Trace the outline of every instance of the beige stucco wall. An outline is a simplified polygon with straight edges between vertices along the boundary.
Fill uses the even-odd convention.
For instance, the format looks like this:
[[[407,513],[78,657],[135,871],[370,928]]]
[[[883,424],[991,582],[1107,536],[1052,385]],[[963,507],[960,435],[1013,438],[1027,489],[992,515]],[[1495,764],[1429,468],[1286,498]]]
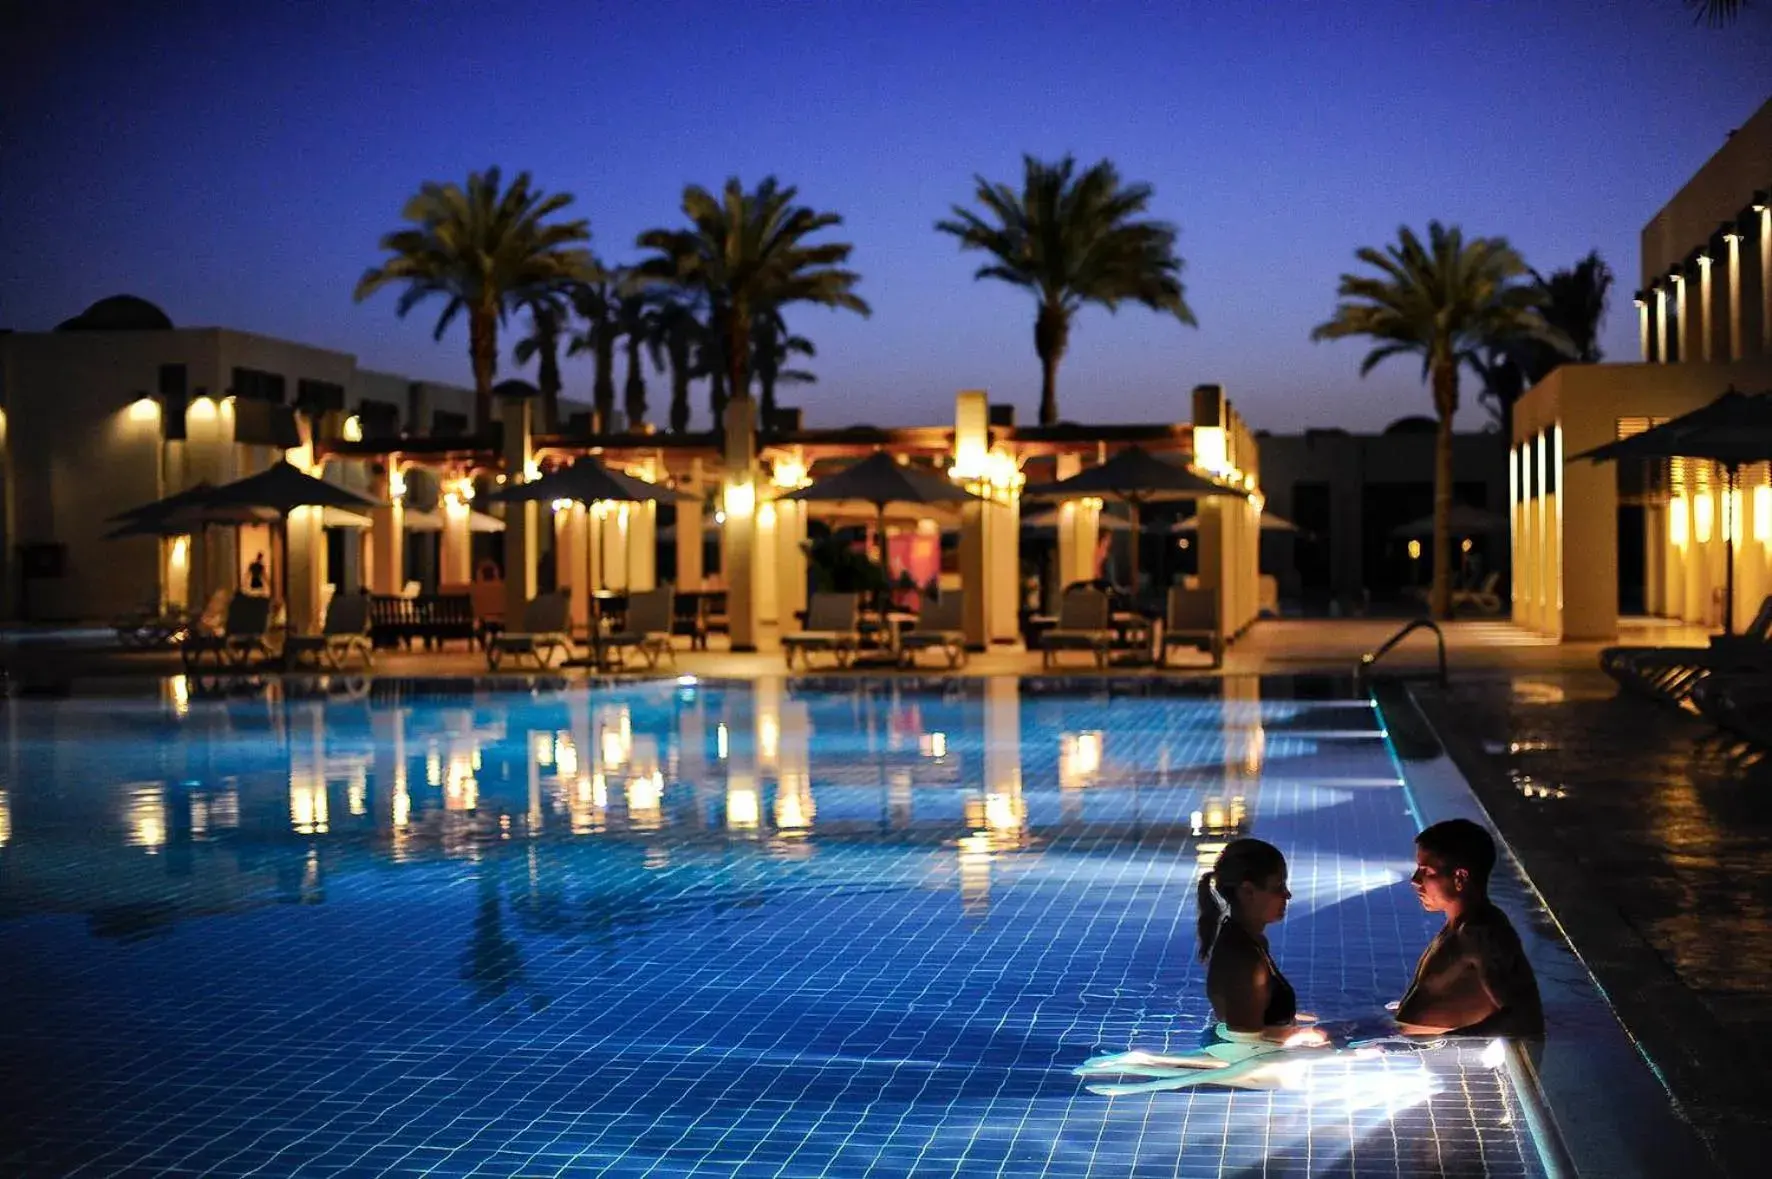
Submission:
[[[1663,208],[1645,226],[1641,234],[1641,285],[1647,287],[1711,238],[1721,220],[1734,219],[1753,193],[1772,184],[1772,99],[1768,100],[1738,128]]]
[[[1670,418],[1703,406],[1731,387],[1748,392],[1772,390],[1772,356],[1727,363],[1565,365],[1528,392],[1515,407],[1512,433],[1516,467],[1513,515],[1514,621],[1542,633],[1570,640],[1603,640],[1616,636],[1618,616],[1617,472],[1613,464],[1568,459],[1617,438],[1620,418]],[[1721,518],[1711,520],[1708,539],[1700,540],[1693,499],[1686,502],[1685,544],[1675,544],[1665,512],[1647,511],[1650,605],[1692,622],[1712,622],[1714,593],[1724,582]],[[1737,564],[1736,621],[1746,622],[1772,584],[1772,547],[1757,538],[1751,488],[1743,497]],[[1541,448],[1546,469],[1556,465],[1559,427],[1562,462],[1552,494],[1536,495]]]

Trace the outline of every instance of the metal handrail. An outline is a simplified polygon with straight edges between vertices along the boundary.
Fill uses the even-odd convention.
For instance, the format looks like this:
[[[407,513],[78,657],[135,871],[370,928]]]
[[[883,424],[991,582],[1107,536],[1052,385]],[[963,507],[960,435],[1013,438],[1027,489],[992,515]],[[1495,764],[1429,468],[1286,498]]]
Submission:
[[[1439,680],[1442,685],[1448,683],[1448,673],[1445,638],[1442,629],[1436,621],[1428,618],[1418,618],[1408,623],[1392,636],[1376,650],[1363,654],[1355,673],[1358,678],[1364,679],[1378,661],[1415,631],[1424,628],[1432,631],[1437,641],[1438,655]]]

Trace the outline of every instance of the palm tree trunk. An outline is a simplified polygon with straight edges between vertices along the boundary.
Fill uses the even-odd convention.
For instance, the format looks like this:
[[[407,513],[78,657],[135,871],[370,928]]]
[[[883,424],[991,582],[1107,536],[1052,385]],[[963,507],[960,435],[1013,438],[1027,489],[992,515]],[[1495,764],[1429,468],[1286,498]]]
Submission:
[[[690,359],[686,348],[673,348],[670,358],[672,391],[670,409],[670,428],[673,433],[680,434],[687,432],[690,415],[689,395],[690,387]]]
[[[758,373],[759,395],[759,417],[766,433],[769,430],[774,417],[776,405],[775,387],[776,383],[774,372],[768,368]]]
[[[1434,522],[1432,548],[1432,577],[1429,602],[1431,617],[1443,620],[1451,618],[1451,587],[1452,551],[1450,528],[1450,514],[1453,502],[1453,420],[1457,405],[1457,384],[1456,361],[1435,362],[1432,372],[1433,393],[1438,417],[1435,444]]]
[[[490,427],[492,416],[492,390],[496,364],[497,330],[496,312],[485,309],[476,309],[470,312],[470,356],[475,385],[475,424],[477,433],[483,433]]]
[[[749,361],[750,339],[748,313],[745,309],[736,306],[728,310],[727,341],[727,358],[730,395],[735,399],[749,396]]]
[[[541,397],[541,410],[539,427],[543,432],[554,433],[558,428],[558,401],[561,383],[558,360],[558,339],[550,335],[544,342],[541,349],[538,372],[538,384]]]
[[[1058,417],[1056,394],[1056,373],[1068,340],[1068,317],[1062,308],[1043,303],[1037,315],[1035,330],[1035,347],[1042,366],[1042,392],[1038,424],[1045,426],[1056,424]]]
[[[612,425],[615,397],[615,389],[612,377],[614,341],[599,338],[594,349],[594,370],[593,401],[596,419],[596,433],[607,433]]]
[[[646,391],[642,367],[641,347],[644,338],[630,335],[627,346],[627,371],[625,394],[625,408],[628,419],[627,428],[630,432],[637,431],[645,420],[647,409]]]

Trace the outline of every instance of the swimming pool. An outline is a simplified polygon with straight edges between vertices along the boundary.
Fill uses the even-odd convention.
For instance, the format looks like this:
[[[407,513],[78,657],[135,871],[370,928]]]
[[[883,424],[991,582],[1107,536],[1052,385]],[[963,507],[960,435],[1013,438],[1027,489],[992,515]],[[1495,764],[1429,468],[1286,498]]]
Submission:
[[[1304,1089],[1094,1097],[1069,1070],[1098,1051],[1193,1046],[1208,1013],[1192,942],[1194,874],[1228,836],[1256,832],[1288,853],[1295,901],[1272,941],[1306,1008],[1326,1018],[1368,1015],[1400,992],[1433,927],[1405,884],[1416,820],[1372,702],[1316,685],[1231,678],[1191,687],[1059,681],[845,679],[512,689],[376,682],[358,696],[192,699],[182,679],[150,696],[11,701],[0,768],[1,1081],[16,1098],[0,1114],[0,1173],[19,1174],[1173,1175],[1546,1173],[1513,1085],[1470,1052],[1450,1051],[1320,1067]]]

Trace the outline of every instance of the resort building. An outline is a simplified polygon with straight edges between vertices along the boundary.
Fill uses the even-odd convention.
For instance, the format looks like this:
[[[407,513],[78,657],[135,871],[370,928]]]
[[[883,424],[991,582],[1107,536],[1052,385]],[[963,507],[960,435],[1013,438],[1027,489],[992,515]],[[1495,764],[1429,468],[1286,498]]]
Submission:
[[[1642,351],[1639,362],[1562,366],[1525,394],[1514,408],[1509,469],[1514,620],[1522,626],[1565,639],[1607,639],[1617,634],[1621,601],[1653,615],[1709,626],[1721,626],[1727,551],[1734,548],[1734,625],[1746,624],[1772,586],[1772,485],[1765,462],[1740,470],[1732,488],[1716,464],[1679,460],[1658,464],[1594,464],[1571,457],[1699,408],[1728,390],[1758,394],[1772,389],[1772,101],[1765,102],[1644,227],[1641,240],[1642,286],[1634,299]]]
[[[913,586],[965,587],[965,636],[974,648],[1020,641],[1027,609],[1019,523],[1022,488],[1068,477],[1133,445],[1189,467],[1223,490],[1199,498],[1194,585],[1216,592],[1218,633],[1231,640],[1258,616],[1257,540],[1262,501],[1257,442],[1218,385],[1175,394],[1171,422],[1019,428],[979,390],[959,393],[951,427],[802,429],[790,413],[774,432],[760,432],[749,398],[731,402],[721,432],[591,434],[583,417],[543,433],[533,388],[512,380],[495,389],[496,420],[471,430],[472,393],[359,369],[353,356],[218,328],[176,329],[152,305],[123,297],[102,302],[56,331],[0,335],[0,403],[6,415],[4,475],[10,618],[99,620],[145,603],[197,605],[242,585],[287,586],[287,624],[301,632],[318,627],[329,592],[366,589],[378,595],[454,592],[515,619],[540,589],[590,587],[570,596],[575,627],[590,626],[599,594],[651,589],[663,569],[682,595],[718,593],[734,650],[755,649],[766,632],[793,628],[807,601],[809,521],[884,525],[891,573]],[[363,494],[376,505],[360,513],[297,507],[282,519],[195,529],[188,534],[110,538],[116,514],[206,481],[223,484],[281,461]],[[877,451],[944,474],[977,497],[946,519],[782,499],[822,475]],[[497,486],[530,480],[583,456],[670,491],[654,502],[487,503]],[[1056,581],[1062,585],[1101,577],[1101,498],[1080,498],[1056,505]],[[671,536],[660,537],[661,509],[670,515]],[[958,544],[941,544],[943,524]]]
[[[221,484],[307,452],[312,422],[340,432],[401,423],[443,438],[467,433],[473,406],[473,392],[364,369],[348,354],[220,327],[176,328],[160,309],[141,299],[121,295],[102,300],[52,331],[0,333],[0,466],[5,482],[0,532],[5,618],[58,621],[104,619],[151,602],[184,604],[192,577],[217,587],[245,584],[249,565],[261,553],[277,558],[266,523],[187,536],[104,539],[116,526],[113,515],[204,481]],[[357,544],[336,543],[336,572],[355,584],[359,566]],[[333,477],[349,485],[362,475],[342,468]],[[352,515],[347,526],[359,530],[366,521]]]
[[[1431,580],[1431,538],[1405,535],[1433,512],[1435,424],[1431,418],[1408,416],[1373,434],[1355,434],[1339,429],[1309,429],[1300,434],[1259,434],[1267,513],[1294,526],[1266,529],[1262,537],[1262,573],[1274,577],[1278,599],[1283,612],[1356,613],[1396,606],[1419,609],[1417,591]],[[1454,435],[1454,498],[1467,529],[1454,535],[1455,578],[1476,588],[1494,577],[1499,588],[1508,583],[1506,440],[1499,432],[1473,432]]]

